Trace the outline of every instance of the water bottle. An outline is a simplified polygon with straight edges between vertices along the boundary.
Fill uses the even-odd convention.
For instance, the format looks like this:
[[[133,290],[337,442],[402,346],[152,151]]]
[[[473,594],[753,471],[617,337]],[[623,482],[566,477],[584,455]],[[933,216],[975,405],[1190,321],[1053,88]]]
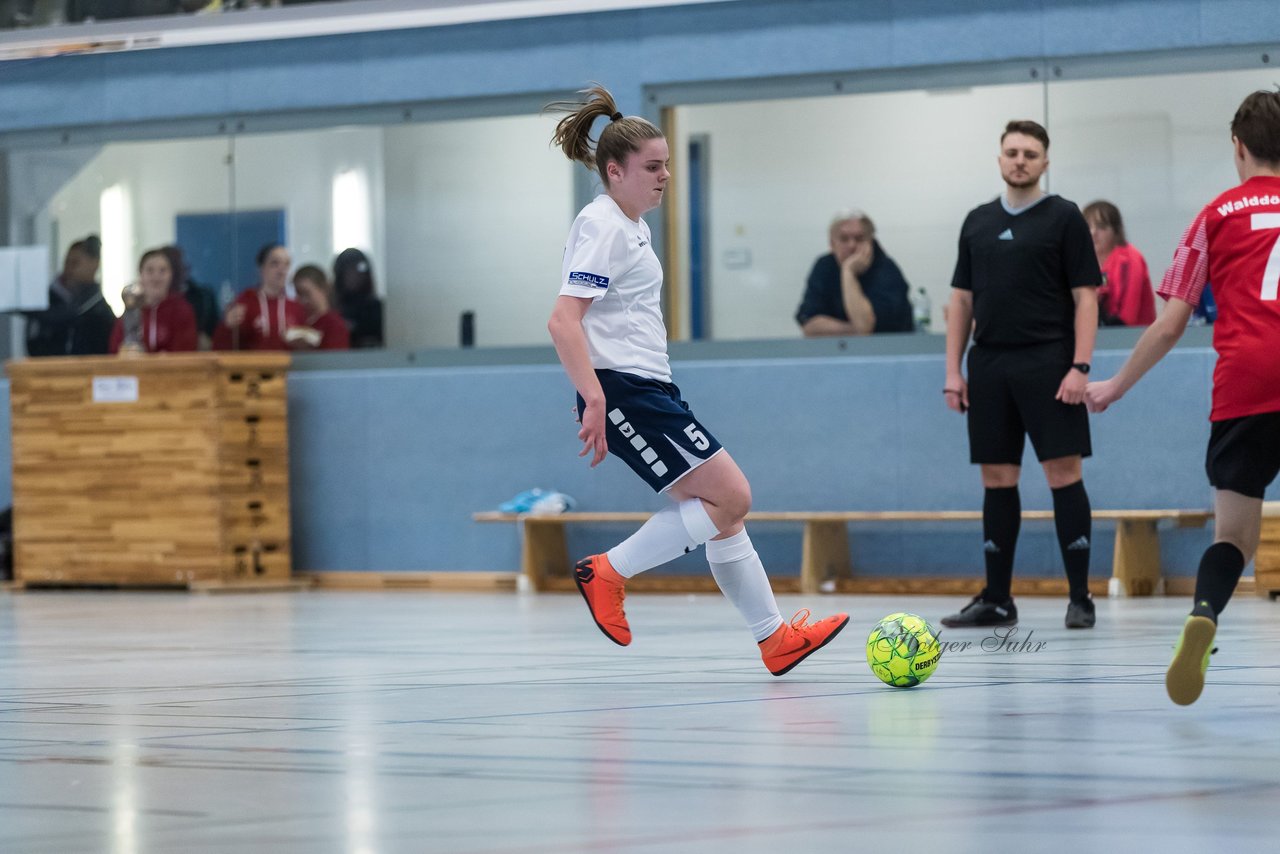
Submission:
[[[913,315],[916,332],[930,332],[931,322],[931,300],[925,288],[921,287],[917,291],[913,300]]]
[[[463,348],[473,348],[475,345],[475,311],[464,311],[460,316],[460,346]]]

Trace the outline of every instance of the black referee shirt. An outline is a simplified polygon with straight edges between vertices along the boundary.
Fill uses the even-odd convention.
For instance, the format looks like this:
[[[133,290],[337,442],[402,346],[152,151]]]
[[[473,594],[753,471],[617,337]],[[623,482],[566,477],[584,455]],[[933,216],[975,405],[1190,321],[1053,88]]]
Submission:
[[[1074,338],[1075,307],[1071,291],[1075,287],[1100,285],[1102,279],[1087,223],[1075,204],[1055,195],[1047,195],[1017,215],[1008,214],[1000,198],[971,210],[962,226],[957,263],[951,286],[973,292],[974,342],[990,346],[1020,346]]]

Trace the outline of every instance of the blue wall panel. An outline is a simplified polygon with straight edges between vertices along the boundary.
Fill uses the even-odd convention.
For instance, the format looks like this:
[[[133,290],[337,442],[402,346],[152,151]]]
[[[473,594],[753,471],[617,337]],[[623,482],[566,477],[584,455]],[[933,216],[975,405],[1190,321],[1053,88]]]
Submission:
[[[652,510],[663,502],[613,457],[593,471],[578,457],[571,388],[556,365],[300,372],[290,379],[295,564],[302,570],[514,570],[520,561],[513,527],[474,524],[469,517],[531,487],[557,488],[574,496],[582,510]],[[942,405],[942,357],[925,356],[677,362],[675,377],[700,418],[719,436],[752,481],[755,509],[978,509],[982,495],[977,470],[968,464],[964,419]],[[1212,351],[1177,349],[1114,410],[1093,418],[1096,456],[1085,463],[1085,476],[1095,508],[1207,508],[1212,500],[1202,469]],[[854,552],[858,571],[873,574],[976,572],[981,563],[977,524],[854,526]],[[1051,523],[1028,523],[1019,551],[1020,572],[1053,577],[1061,571]],[[795,572],[799,558],[799,525],[758,524],[752,532],[765,561],[781,572]],[[1209,531],[1168,531],[1165,560],[1178,572],[1192,572]],[[574,529],[570,541],[575,554],[603,550],[631,531],[626,525]],[[1053,506],[1030,448],[1024,463],[1023,504],[1027,509]],[[1109,570],[1112,527],[1099,523],[1094,566],[1100,573]],[[1100,375],[1113,373],[1124,354],[1104,351],[1096,359]],[[703,571],[699,557],[683,558],[677,571]]]
[[[613,457],[594,470],[578,457],[571,387],[555,365],[294,372],[290,378],[290,464],[295,568],[315,571],[512,570],[519,566],[518,540],[513,526],[473,524],[471,513],[494,508],[517,492],[536,485],[568,492],[583,510],[654,510],[664,503]],[[938,356],[677,361],[675,376],[698,415],[726,445],[752,481],[755,509],[977,509],[982,505],[978,471],[968,464],[963,418],[946,409],[941,398],[942,359]],[[1205,348],[1176,349],[1114,409],[1093,418],[1095,456],[1084,464],[1094,508],[1205,508],[1212,502],[1203,470],[1213,353]],[[869,575],[980,574],[980,530],[972,523],[855,525],[852,529],[855,569]],[[1018,551],[1019,574],[1056,578],[1062,570],[1051,523],[1027,523]],[[758,523],[752,537],[770,569],[785,575],[799,569],[800,525]],[[1209,530],[1164,531],[1161,552],[1170,572],[1192,574]],[[570,546],[575,555],[603,550],[629,534],[633,525],[601,525],[571,529]],[[1052,499],[1029,449],[1023,475],[1023,507],[1049,509]],[[12,501],[8,405],[0,414],[0,506]],[[1100,522],[1095,539],[1094,570],[1109,572],[1113,528]],[[1095,359],[1100,376],[1112,374],[1125,354],[1103,351]],[[703,572],[706,563],[695,552],[667,571]],[[1267,497],[1280,499],[1280,484],[1273,484]]]

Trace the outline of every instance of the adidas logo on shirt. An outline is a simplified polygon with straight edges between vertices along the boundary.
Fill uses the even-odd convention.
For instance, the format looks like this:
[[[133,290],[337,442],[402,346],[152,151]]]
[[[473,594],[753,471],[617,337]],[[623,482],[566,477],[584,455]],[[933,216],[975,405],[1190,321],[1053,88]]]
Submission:
[[[1011,228],[1007,228],[998,235],[998,239],[1003,240],[1013,240],[1014,238]]]

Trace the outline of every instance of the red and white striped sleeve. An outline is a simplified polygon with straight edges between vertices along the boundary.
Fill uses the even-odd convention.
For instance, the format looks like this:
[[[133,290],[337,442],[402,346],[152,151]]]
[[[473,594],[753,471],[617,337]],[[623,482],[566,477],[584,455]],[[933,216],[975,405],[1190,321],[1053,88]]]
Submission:
[[[1199,304],[1204,287],[1208,282],[1208,260],[1207,218],[1209,211],[1206,207],[1187,229],[1176,248],[1172,264],[1166,272],[1156,292],[1165,299],[1177,298],[1194,306]]]

